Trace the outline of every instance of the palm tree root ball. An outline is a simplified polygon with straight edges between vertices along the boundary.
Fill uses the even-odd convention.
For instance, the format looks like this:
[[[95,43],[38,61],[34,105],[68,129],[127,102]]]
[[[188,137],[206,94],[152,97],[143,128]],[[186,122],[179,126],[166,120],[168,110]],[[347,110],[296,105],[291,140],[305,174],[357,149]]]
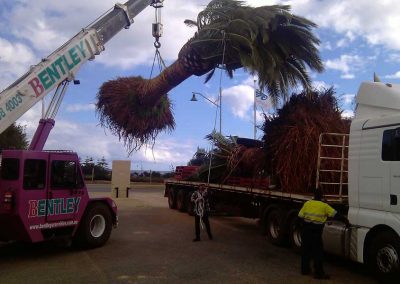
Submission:
[[[101,125],[109,128],[115,134],[119,136],[124,142],[129,153],[150,142],[154,142],[157,135],[162,131],[171,131],[175,128],[175,123],[172,111],[171,102],[167,96],[163,96],[152,104],[143,104],[140,99],[141,97],[136,93],[141,82],[145,81],[140,77],[131,77],[127,78],[120,78],[103,83],[97,96],[97,102],[96,106],[100,119]]]

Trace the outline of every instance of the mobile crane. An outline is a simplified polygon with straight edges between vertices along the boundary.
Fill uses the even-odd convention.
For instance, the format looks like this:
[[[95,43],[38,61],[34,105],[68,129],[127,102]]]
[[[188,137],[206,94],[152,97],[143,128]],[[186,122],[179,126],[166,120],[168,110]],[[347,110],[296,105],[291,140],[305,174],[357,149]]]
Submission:
[[[116,227],[118,222],[117,207],[114,201],[109,198],[90,199],[82,175],[78,154],[70,151],[42,151],[47,139],[55,123],[54,119],[70,82],[79,83],[75,78],[81,66],[88,61],[92,60],[104,50],[104,44],[123,29],[127,29],[133,22],[134,17],[150,5],[157,9],[162,7],[163,0],[130,0],[123,4],[116,4],[112,10],[81,31],[47,57],[33,67],[29,71],[0,93],[0,133],[2,132],[47,95],[55,89],[52,97],[44,116],[40,121],[28,150],[2,150],[0,185],[0,241],[18,241],[39,242],[57,237],[68,238],[81,247],[92,248],[102,246],[109,238],[113,226]],[[153,35],[161,34],[161,24],[157,23],[153,25]]]

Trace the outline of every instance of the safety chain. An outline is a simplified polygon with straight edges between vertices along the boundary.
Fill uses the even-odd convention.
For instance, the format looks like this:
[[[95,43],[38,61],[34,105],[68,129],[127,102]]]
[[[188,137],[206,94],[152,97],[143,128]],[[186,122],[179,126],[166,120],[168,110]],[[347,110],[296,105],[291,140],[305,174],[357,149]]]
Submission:
[[[155,23],[152,24],[152,34],[155,39],[154,45],[156,48],[157,49],[161,47],[161,42],[160,44],[159,39],[162,35],[163,31],[163,26],[161,22],[161,9],[163,6],[163,4],[164,0],[153,0],[151,4],[150,5],[155,8]]]

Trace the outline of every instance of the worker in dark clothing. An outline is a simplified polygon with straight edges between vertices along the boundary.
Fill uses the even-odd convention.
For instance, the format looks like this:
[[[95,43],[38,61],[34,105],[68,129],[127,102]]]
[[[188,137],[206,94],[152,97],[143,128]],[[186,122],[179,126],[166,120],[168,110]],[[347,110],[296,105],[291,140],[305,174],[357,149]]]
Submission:
[[[209,239],[211,240],[213,239],[212,235],[209,221],[208,216],[210,209],[208,198],[208,192],[205,185],[201,184],[195,192],[191,195],[191,201],[194,202],[195,224],[195,239],[192,240],[195,242],[200,241],[200,222],[203,228],[203,224],[205,225],[208,235]]]
[[[329,275],[325,274],[323,267],[323,249],[322,234],[325,222],[326,222],[327,218],[333,218],[344,221],[348,226],[348,222],[347,218],[337,213],[336,210],[326,203],[321,201],[323,195],[321,190],[317,188],[314,193],[314,199],[305,202],[298,215],[303,220],[302,239],[302,252],[301,271],[303,275],[307,275],[311,273],[310,264],[312,259],[314,263],[314,278],[319,279],[330,279]]]

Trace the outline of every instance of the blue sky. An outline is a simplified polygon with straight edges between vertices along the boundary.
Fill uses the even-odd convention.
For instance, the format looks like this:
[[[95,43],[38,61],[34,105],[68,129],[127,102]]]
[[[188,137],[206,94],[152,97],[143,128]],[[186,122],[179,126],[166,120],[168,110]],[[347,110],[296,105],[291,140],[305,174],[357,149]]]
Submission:
[[[204,137],[213,130],[217,107],[198,96],[198,102],[190,102],[191,92],[199,92],[213,100],[217,98],[221,79],[222,95],[222,132],[226,135],[234,135],[253,138],[253,83],[255,78],[239,69],[232,80],[218,72],[209,83],[204,84],[204,77],[191,77],[169,93],[174,105],[176,128],[172,133],[164,133],[158,137],[155,146],[145,147],[129,156],[123,144],[109,130],[101,128],[94,107],[96,93],[103,82],[121,76],[138,76],[149,77],[154,54],[153,39],[151,35],[151,24],[154,20],[154,8],[149,7],[135,18],[135,22],[129,30],[123,30],[106,45],[106,50],[92,62],[83,65],[78,75],[81,84],[69,88],[56,120],[56,125],[49,138],[45,149],[71,149],[76,151],[82,159],[92,157],[96,160],[104,156],[110,164],[112,160],[128,159],[132,161],[132,170],[169,170],[175,166],[187,163],[198,147],[211,148]],[[400,39],[398,30],[400,26],[400,6],[397,0],[384,0],[377,2],[362,0],[333,0],[327,1],[313,0],[275,1],[254,0],[246,2],[253,6],[277,4],[291,4],[293,13],[312,19],[319,27],[315,31],[321,41],[320,50],[326,72],[312,75],[315,87],[335,86],[345,115],[352,116],[354,97],[361,81],[371,81],[375,70],[384,82],[398,83],[400,78]],[[0,90],[5,88],[35,64],[45,57],[108,9],[115,5],[113,0],[96,1],[92,0],[85,1],[21,0],[0,0]],[[164,34],[161,40],[161,54],[168,65],[176,59],[179,50],[195,31],[182,23],[186,18],[195,19],[197,14],[209,1],[165,0],[162,16]],[[25,125],[29,138],[33,135],[42,112],[39,103],[19,119],[18,123]],[[257,124],[263,123],[260,115]],[[264,108],[268,113],[274,110]],[[257,136],[263,135],[259,130]]]

